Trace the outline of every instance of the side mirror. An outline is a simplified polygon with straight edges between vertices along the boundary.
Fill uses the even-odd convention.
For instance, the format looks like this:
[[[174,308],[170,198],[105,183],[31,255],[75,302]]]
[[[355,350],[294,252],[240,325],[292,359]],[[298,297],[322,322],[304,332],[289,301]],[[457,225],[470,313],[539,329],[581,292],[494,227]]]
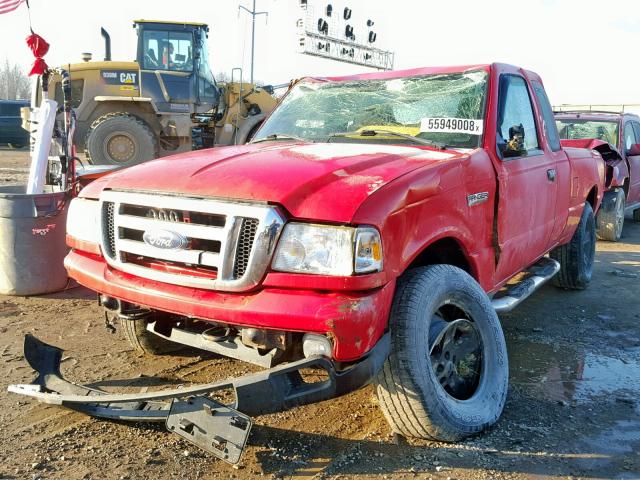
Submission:
[[[509,128],[509,139],[505,145],[504,144],[503,154],[505,158],[516,157],[526,155],[526,150],[524,144],[525,132],[524,128],[522,124],[518,125],[515,125]]]
[[[626,153],[627,156],[640,156],[640,144],[633,144],[630,149],[627,150]]]

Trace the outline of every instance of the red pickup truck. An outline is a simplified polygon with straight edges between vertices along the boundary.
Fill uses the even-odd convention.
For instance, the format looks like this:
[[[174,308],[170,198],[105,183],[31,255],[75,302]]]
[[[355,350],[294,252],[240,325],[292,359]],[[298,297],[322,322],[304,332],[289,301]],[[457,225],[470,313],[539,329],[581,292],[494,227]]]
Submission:
[[[626,210],[632,212],[634,221],[640,222],[640,117],[632,113],[566,108],[556,112],[556,123],[561,139],[571,140],[590,139],[599,139],[615,147],[615,156],[602,151],[607,165],[606,172],[606,188],[601,207],[596,217],[597,234],[602,240],[617,241],[621,238]]]
[[[67,239],[71,250],[64,263],[71,277],[94,291],[137,349],[150,353],[165,352],[178,342],[269,367],[263,374],[227,381],[236,390],[236,411],[254,414],[332,398],[374,381],[382,410],[394,430],[405,435],[451,441],[473,434],[496,422],[505,404],[508,382],[507,349],[497,313],[509,311],[550,278],[565,289],[584,289],[591,279],[596,241],[594,217],[603,196],[604,164],[596,150],[563,148],[542,82],[537,74],[511,65],[495,64],[382,72],[343,77],[309,78],[297,81],[248,145],[197,151],[157,160],[108,175],[92,182],[69,207]],[[95,389],[82,396],[80,386],[64,383],[52,363],[60,352],[32,338],[27,340],[28,359],[41,373],[38,387],[11,388],[44,401],[60,403],[97,415],[138,420],[153,416],[148,404],[114,414],[109,402],[148,401],[213,390],[213,386],[196,387],[176,393],[102,396],[102,408],[96,409]],[[300,370],[310,366],[323,368],[327,375],[318,383],[306,381]],[[190,439],[195,421],[180,417],[177,430]],[[166,416],[166,407],[157,407],[157,420]]]

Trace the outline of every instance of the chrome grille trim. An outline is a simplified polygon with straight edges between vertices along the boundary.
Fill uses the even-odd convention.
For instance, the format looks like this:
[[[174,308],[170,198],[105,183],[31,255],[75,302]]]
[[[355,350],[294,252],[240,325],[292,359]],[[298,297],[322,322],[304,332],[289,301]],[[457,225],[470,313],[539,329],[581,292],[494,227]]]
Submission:
[[[226,291],[244,291],[252,289],[260,282],[268,266],[284,223],[284,218],[274,206],[198,198],[105,190],[101,194],[102,230],[101,235],[103,251],[110,253],[104,257],[109,265],[119,270],[141,277],[181,286]],[[194,240],[216,241],[220,243],[220,252],[188,248],[175,250],[158,248],[130,238],[123,238],[123,232],[132,230],[143,232],[150,229],[168,230]],[[223,226],[206,225],[140,216],[122,213],[123,207],[128,206],[213,215],[226,218]],[[126,254],[143,256],[147,258],[184,263],[196,266],[217,268],[217,279],[161,271],[126,261]],[[248,236],[246,225],[253,225]],[[242,266],[238,268],[238,255],[240,255]],[[111,208],[111,219],[107,216]]]

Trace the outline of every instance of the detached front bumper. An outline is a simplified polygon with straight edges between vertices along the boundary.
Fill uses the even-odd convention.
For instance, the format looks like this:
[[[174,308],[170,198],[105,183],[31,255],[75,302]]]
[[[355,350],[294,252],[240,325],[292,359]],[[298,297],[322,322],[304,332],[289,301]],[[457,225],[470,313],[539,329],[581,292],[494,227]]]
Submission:
[[[236,396],[235,409],[250,415],[258,415],[282,411],[301,405],[314,403],[340,396],[358,389],[368,384],[380,370],[390,352],[390,337],[387,332],[363,359],[338,371],[334,362],[324,357],[316,356],[284,364],[255,373],[211,383],[154,392],[113,394],[67,381],[59,371],[63,350],[45,343],[31,335],[25,335],[24,350],[25,359],[38,375],[30,385],[9,385],[8,391],[34,398],[43,403],[61,405],[98,417],[137,421],[163,421],[166,417],[166,405],[162,405],[164,400],[199,395],[207,395],[217,391],[233,388]],[[299,372],[308,368],[322,369],[328,377],[320,382],[306,383]]]
[[[113,269],[99,256],[72,250],[65,259],[65,266],[70,276],[91,290],[135,304],[158,310],[205,320],[259,328],[325,334],[330,336],[334,345],[333,358],[338,361],[347,362],[360,359],[375,345],[385,332],[395,286],[394,281],[378,288],[361,292],[332,292],[271,287],[248,293],[229,293],[171,285],[138,277]]]
[[[113,394],[67,381],[59,371],[63,350],[45,343],[30,335],[25,336],[24,357],[38,375],[32,384],[24,385],[9,385],[8,391],[36,399],[40,402],[59,405],[97,417],[117,420],[166,422],[167,428],[222,459],[234,463],[238,462],[249,433],[252,420],[246,415],[257,415],[282,411],[301,405],[313,403],[340,396],[367,385],[380,370],[390,351],[390,337],[387,332],[363,359],[338,371],[333,361],[323,357],[315,356],[255,373],[212,383],[151,392]],[[225,406],[207,398],[216,391],[234,389],[236,399],[234,406]],[[300,371],[308,368],[322,369],[326,374],[326,379],[307,384]]]

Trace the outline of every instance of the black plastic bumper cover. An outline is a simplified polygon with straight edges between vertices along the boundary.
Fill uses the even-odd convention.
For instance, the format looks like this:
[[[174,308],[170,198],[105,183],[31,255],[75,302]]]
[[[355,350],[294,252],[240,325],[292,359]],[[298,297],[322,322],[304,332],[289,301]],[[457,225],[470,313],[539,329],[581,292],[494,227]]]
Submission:
[[[60,371],[60,366],[63,350],[45,343],[31,335],[25,336],[24,355],[28,363],[39,374],[32,384],[24,385],[10,385],[8,391],[34,398],[41,402],[60,405],[93,416],[112,419],[136,421],[166,421],[173,399],[212,394],[217,391],[234,388],[236,396],[235,409],[248,415],[257,415],[282,411],[301,405],[313,403],[340,396],[367,385],[380,370],[390,351],[390,336],[386,333],[364,358],[338,371],[333,362],[325,357],[316,356],[281,365],[259,372],[212,383],[151,392],[114,394],[70,382],[64,379]],[[310,367],[324,369],[328,378],[320,382],[306,383],[299,371]]]

